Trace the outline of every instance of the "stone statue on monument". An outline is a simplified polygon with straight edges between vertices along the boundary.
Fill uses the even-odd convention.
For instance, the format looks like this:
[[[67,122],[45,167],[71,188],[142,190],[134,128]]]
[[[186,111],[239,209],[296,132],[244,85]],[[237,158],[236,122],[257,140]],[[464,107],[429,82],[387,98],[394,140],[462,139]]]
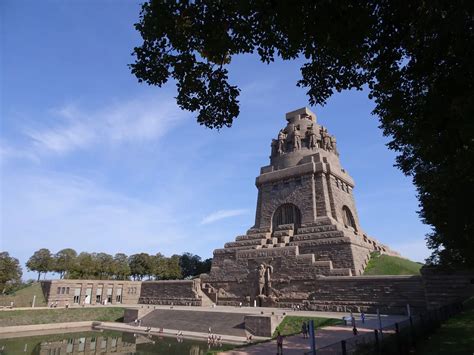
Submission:
[[[330,137],[328,133],[326,128],[322,127],[321,128],[321,136],[322,148],[325,150],[330,151],[331,149],[331,142]]]
[[[263,295],[265,290],[265,286],[266,282],[265,277],[266,271],[265,266],[264,264],[260,264],[257,270],[258,274],[258,285],[259,289],[258,291],[258,295]]]
[[[278,135],[277,148],[277,153],[281,155],[282,154],[285,152],[285,143],[287,135],[285,133],[283,129],[280,131]]]
[[[313,128],[313,125],[309,125],[307,130],[306,133],[308,145],[308,149],[313,149],[317,147],[316,135]]]
[[[297,126],[294,126],[293,139],[293,146],[294,150],[298,150],[301,149],[301,137],[298,129]]]

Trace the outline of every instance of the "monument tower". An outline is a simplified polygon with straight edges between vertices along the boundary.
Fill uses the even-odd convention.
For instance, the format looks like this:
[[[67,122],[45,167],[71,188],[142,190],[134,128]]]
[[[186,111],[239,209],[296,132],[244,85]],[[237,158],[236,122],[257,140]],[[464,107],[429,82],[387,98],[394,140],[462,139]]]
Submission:
[[[221,301],[241,298],[276,297],[279,283],[305,279],[309,281],[322,276],[356,276],[362,274],[372,251],[399,255],[367,235],[360,226],[353,194],[354,181],[341,166],[335,137],[329,134],[326,128],[317,123],[316,115],[307,108],[302,108],[286,114],[287,124],[271,142],[270,165],[262,167],[256,182],[258,196],[254,226],[244,235],[236,237],[235,241],[226,243],[223,249],[215,249],[210,275],[204,276],[203,281],[216,292],[221,289]]]

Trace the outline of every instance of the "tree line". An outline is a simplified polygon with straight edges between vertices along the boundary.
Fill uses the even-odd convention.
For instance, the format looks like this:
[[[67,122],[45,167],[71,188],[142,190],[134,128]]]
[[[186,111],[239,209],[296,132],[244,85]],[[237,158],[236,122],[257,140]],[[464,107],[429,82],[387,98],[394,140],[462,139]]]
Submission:
[[[48,248],[43,248],[34,252],[26,263],[27,270],[38,272],[38,280],[48,273],[57,273],[61,279],[96,279],[141,280],[145,279],[152,280],[166,280],[191,278],[210,271],[212,260],[210,258],[203,260],[200,256],[187,252],[180,255],[175,254],[169,257],[159,253],[152,255],[145,253],[139,253],[128,256],[122,252],[112,255],[102,252],[82,252],[78,253],[73,249],[69,248],[63,249],[54,254]],[[10,256],[8,252],[1,252],[0,257],[0,285],[3,294],[16,285],[21,283],[22,270],[18,259]]]

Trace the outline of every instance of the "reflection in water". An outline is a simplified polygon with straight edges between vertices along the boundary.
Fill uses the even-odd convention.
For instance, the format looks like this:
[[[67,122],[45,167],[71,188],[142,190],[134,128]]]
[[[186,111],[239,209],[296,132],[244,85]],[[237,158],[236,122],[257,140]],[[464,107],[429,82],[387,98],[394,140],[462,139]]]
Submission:
[[[148,335],[144,335],[111,331],[90,331],[88,332],[49,335],[8,339],[0,339],[0,355],[15,354],[56,355],[79,354],[85,355],[90,354],[107,354],[111,353],[120,354],[176,354],[202,355],[206,353],[211,346],[204,342],[187,340],[180,337],[175,338],[159,337]],[[231,349],[231,346],[220,344],[218,347],[221,350]]]

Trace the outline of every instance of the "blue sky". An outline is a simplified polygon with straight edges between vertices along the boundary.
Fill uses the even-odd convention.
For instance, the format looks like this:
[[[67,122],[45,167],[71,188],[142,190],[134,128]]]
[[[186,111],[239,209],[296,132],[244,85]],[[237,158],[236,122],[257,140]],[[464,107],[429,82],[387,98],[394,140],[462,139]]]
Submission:
[[[1,177],[1,248],[24,262],[36,250],[44,246],[55,252],[67,246],[80,251],[134,254],[138,252],[173,254],[187,251],[207,257],[253,225],[257,192],[254,183],[260,167],[268,164],[271,140],[285,124],[284,113],[309,105],[304,89],[296,87],[301,62],[280,62],[267,66],[253,56],[235,57],[229,69],[232,82],[241,88],[241,114],[231,129],[210,130],[198,125],[193,114],[179,109],[174,99],[176,92],[173,82],[160,89],[139,83],[126,66],[133,61],[131,52],[141,39],[132,26],[138,18],[139,3],[128,1],[21,1],[5,0],[0,2],[1,24],[1,114],[0,161]],[[393,166],[395,154],[387,149],[376,118],[370,114],[373,104],[365,92],[351,92],[335,94],[324,107],[311,107],[322,124],[337,137],[342,164],[356,181],[355,196],[362,228],[370,235],[400,251],[404,256],[421,261],[429,254],[423,237],[431,229],[421,223],[417,215],[418,203],[411,180]]]

